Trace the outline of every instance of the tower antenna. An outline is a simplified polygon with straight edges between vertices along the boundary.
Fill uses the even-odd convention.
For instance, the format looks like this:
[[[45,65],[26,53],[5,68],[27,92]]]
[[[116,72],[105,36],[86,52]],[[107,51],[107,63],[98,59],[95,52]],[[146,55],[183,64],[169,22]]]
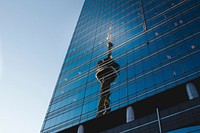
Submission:
[[[109,30],[107,34],[107,45],[108,49],[107,58],[112,58],[111,53],[112,55],[112,51],[111,50],[113,46],[113,42],[112,44],[111,40],[112,28],[112,24],[110,24]]]
[[[107,34],[107,42],[108,44],[111,43],[111,39],[112,29],[112,24],[110,24],[109,30]]]

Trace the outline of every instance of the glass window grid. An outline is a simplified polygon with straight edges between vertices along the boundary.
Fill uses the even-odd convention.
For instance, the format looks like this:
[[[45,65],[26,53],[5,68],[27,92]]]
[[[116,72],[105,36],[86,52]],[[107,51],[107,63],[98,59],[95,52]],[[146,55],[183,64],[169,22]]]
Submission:
[[[199,5],[194,5],[196,6],[191,6],[189,9],[188,7],[184,10],[180,10],[180,12],[176,11],[176,13],[173,13],[173,15],[170,13],[174,10],[170,10],[169,11],[168,13],[171,15],[167,15],[167,13],[162,13],[158,15],[157,15],[153,18],[150,19],[146,21],[147,23],[147,27],[150,28],[151,28],[157,25],[157,24],[161,24],[160,23],[169,19],[175,18],[180,16],[180,21],[181,20],[182,20],[181,18],[184,18],[185,21],[189,20],[192,18],[190,17],[194,18],[196,14],[197,18],[198,16],[199,15],[195,13],[200,11],[198,11],[199,9]],[[173,9],[176,10],[178,9],[176,8]],[[186,16],[187,14],[187,16],[188,17],[183,17]],[[186,18],[188,19],[186,20],[185,18]]]
[[[110,25],[107,25],[108,27],[105,27],[103,28],[104,32],[103,35],[101,35],[101,37],[97,36],[95,38],[96,38],[95,40],[99,38],[102,38],[101,41],[104,40],[106,37],[104,37],[106,35],[107,31],[105,31],[105,29],[109,29],[109,27]],[[138,19],[139,17],[136,18],[128,22],[127,22],[127,24],[130,24],[133,23],[132,25],[137,24],[137,23],[140,24],[140,23],[138,23]],[[84,45],[79,47],[81,47],[76,49],[77,51],[80,51],[80,49],[82,49],[83,47],[85,47]],[[116,32],[113,32],[112,36],[114,38],[115,37],[115,34]],[[76,51],[74,51],[68,55],[73,55]],[[124,27],[125,25],[123,24],[121,25],[121,27]],[[130,28],[133,28],[136,27],[137,25],[133,27],[130,27]],[[87,47],[90,45],[86,44]],[[116,29],[113,29],[113,31],[115,31]],[[117,28],[120,29],[120,27]],[[99,31],[97,31],[98,33]],[[103,39],[102,37],[104,37]],[[137,19],[137,20],[134,20]],[[134,23],[133,22],[134,22]],[[128,26],[128,25],[127,25]],[[128,28],[128,27],[127,28]],[[82,41],[83,41],[83,40]],[[92,42],[92,41],[91,41]]]
[[[155,17],[158,16],[157,14]],[[163,13],[164,13],[164,12],[163,11]]]
[[[151,18],[147,20],[147,22],[157,18],[160,17],[164,18],[163,17],[165,18],[163,19],[168,19],[172,17],[177,16],[177,14],[181,15],[184,13],[182,12],[190,11],[191,9],[199,6],[199,4],[195,5],[195,3],[185,3],[169,10],[164,11],[166,12],[160,12],[162,13],[158,14]],[[188,17],[183,17],[186,18]]]
[[[170,67],[166,68],[169,69],[169,68]],[[177,64],[179,64],[178,62]]]
[[[131,96],[131,100],[130,98],[131,101],[135,98],[138,100],[135,101],[139,100],[137,98],[138,98],[138,94],[136,97],[134,97]],[[141,94],[140,95],[140,96],[145,95],[147,94],[143,93]],[[97,113],[93,114],[93,115],[97,115],[95,114]],[[112,107],[110,108],[115,108],[113,107]],[[116,106],[115,104],[114,106]],[[185,81],[184,80],[184,82],[185,82]],[[150,96],[150,95],[149,94],[149,96]],[[144,96],[144,98],[145,98],[145,97]],[[143,98],[142,97],[142,99],[143,99]],[[140,98],[140,100],[141,100],[141,99]],[[119,103],[118,104],[119,106]],[[89,114],[88,113],[88,115],[89,115]],[[86,118],[87,118],[87,117],[86,116]]]
[[[103,19],[105,18],[99,18],[100,21],[101,19],[104,20],[103,22],[104,23],[110,22],[110,21],[114,23],[117,23],[118,19],[122,18],[121,17],[125,17],[134,13],[134,12],[139,10],[139,8],[136,8],[136,9],[130,12],[127,12],[127,15],[124,15],[120,17],[121,18],[117,17],[117,20],[115,20],[116,16],[115,18],[115,15],[114,15],[109,18],[111,20],[105,20]],[[95,23],[96,22],[91,22],[93,24],[90,24],[86,23],[89,25],[87,26],[83,26],[83,28],[82,30],[81,28],[79,34],[81,35],[77,38],[79,38],[85,35],[85,33],[88,33],[89,30],[90,31],[92,30],[91,29],[95,29],[90,27],[94,26],[92,25],[95,24]],[[98,23],[98,24],[100,25],[96,28],[98,29],[103,28],[103,25],[101,24],[99,24],[99,23],[102,23],[99,21],[97,22],[96,23]],[[80,32],[84,32],[84,31],[86,28],[85,27],[90,28],[87,32],[83,33]],[[116,14],[116,15],[120,15],[120,13]],[[132,17],[133,18],[134,18],[133,14]],[[132,6],[131,4],[130,9]],[[125,10],[127,10],[126,8]],[[123,13],[122,11],[121,13]],[[88,22],[88,20],[86,21]]]
[[[177,3],[176,2],[176,0],[173,0],[173,3],[172,0],[168,0],[170,1],[165,1],[153,3],[153,5],[150,10],[145,11],[145,17],[147,20],[155,16],[156,15],[161,13],[165,11],[171,9],[169,8],[173,7],[172,3],[175,4],[175,3],[177,4],[178,3],[179,5],[180,3],[181,2],[177,2]],[[144,5],[144,11],[146,9]]]
[[[101,25],[102,28],[100,28],[102,31],[103,29],[105,33],[106,32],[105,29],[109,29],[110,25],[110,22],[109,24],[107,20],[104,27],[104,24],[101,24]],[[89,32],[91,32],[91,28],[90,30],[87,30],[86,33],[82,34],[84,35],[82,36],[84,37],[76,38],[80,40],[80,42],[83,42],[82,38],[86,38],[84,36],[89,36],[87,35],[92,33]],[[118,21],[115,22],[117,22],[121,20],[123,20],[124,24],[126,22],[122,19],[125,19],[126,21],[126,16],[124,16],[124,17],[118,20]],[[113,25],[112,28],[113,29],[115,29],[115,23],[111,24]],[[134,17],[129,21],[132,21],[138,17],[134,18],[136,17]],[[130,14],[126,15],[128,16],[132,15]],[[98,29],[99,28],[92,28],[94,29]],[[99,30],[97,32],[95,31],[97,33],[99,33]],[[79,47],[82,45],[78,45]],[[95,37],[98,38],[98,37],[99,36]],[[81,44],[84,45],[86,44]],[[75,46],[77,45],[72,45]],[[88,35],[90,36],[92,35]]]
[[[100,8],[100,9],[103,9],[101,12],[99,12],[98,14],[106,14],[106,13],[109,13],[116,8],[117,9],[120,8],[121,6],[124,6],[120,3],[119,2],[123,2],[123,1],[118,1],[118,2],[115,2],[116,5],[117,5],[116,7],[112,5],[113,3],[110,3],[110,4],[106,3],[106,5],[112,5],[110,8],[105,8],[105,10],[104,10],[104,8]],[[95,18],[95,17],[100,17],[101,18],[101,15],[100,16],[96,16],[96,14],[92,15],[93,18]],[[88,23],[86,21],[81,23],[82,26],[84,26],[83,24],[85,23]],[[87,18],[91,16],[91,14],[87,16],[84,17],[84,18]],[[93,13],[94,11],[86,11],[86,13],[91,12]],[[106,12],[103,12],[103,11],[106,11]],[[105,5],[104,5],[105,6]],[[96,11],[96,10],[95,11]],[[103,16],[102,16],[103,17]]]
[[[121,39],[121,38],[126,36],[122,34],[126,34],[124,33],[126,32],[122,33],[121,34],[116,37],[118,38],[113,38],[113,41],[116,41],[116,46],[119,42],[117,42],[118,40],[116,39]],[[93,48],[93,51],[90,52],[96,53],[94,52],[97,48],[98,50],[100,46],[101,47],[105,46],[106,41],[104,41],[104,42],[97,46],[98,47]],[[76,58],[74,59],[73,60],[66,63],[64,65],[69,67],[69,65],[67,64],[72,64],[73,62],[77,63],[77,59]],[[138,29],[134,29],[138,27],[134,27],[134,28],[129,31],[133,30],[133,31]],[[84,55],[80,55],[82,56],[78,56],[84,58],[86,57]],[[81,60],[82,62],[85,61],[85,60],[78,59]],[[91,62],[89,60],[86,62]],[[85,54],[89,54],[91,53],[87,53]],[[142,32],[142,30],[139,31]],[[82,63],[80,62],[79,62],[80,64]],[[79,64],[78,67],[80,67]],[[140,26],[139,28],[141,28]],[[105,36],[104,38],[106,38]],[[71,67],[73,67],[72,65]],[[67,68],[69,69],[71,68]],[[105,52],[104,53],[105,55]],[[77,64],[76,65],[77,67]]]
[[[196,27],[192,24],[190,25],[193,25],[194,28]],[[178,26],[177,28],[179,28]],[[187,33],[189,32],[185,32]],[[184,34],[186,35],[188,34]],[[194,31],[195,31],[196,30],[194,30]]]
[[[198,59],[199,59],[199,53],[198,48],[199,50],[199,47],[195,47],[195,50],[198,51],[198,52],[197,51],[195,56],[193,55],[189,55],[187,56],[191,58],[192,59],[187,58],[189,59],[185,58],[187,59],[181,59],[181,63],[184,63],[184,61],[192,61],[193,65],[192,64],[193,67],[192,68],[194,68],[194,69],[191,70],[195,73],[196,71],[196,73],[200,73],[199,72],[195,70],[195,71],[193,70],[195,69],[199,69],[199,67],[200,63],[199,65],[198,62],[194,61]],[[190,76],[194,73],[190,73],[192,72],[188,70],[188,74],[190,74]],[[187,80],[189,80],[189,76],[188,75]],[[183,68],[186,70],[187,70],[187,68]],[[171,80],[167,81],[166,83],[170,81]],[[199,23],[197,21],[194,22]],[[197,43],[195,46],[198,45]],[[189,67],[190,70],[191,68],[191,67]],[[181,79],[180,75],[179,78]],[[169,68],[172,69],[172,67]],[[199,21],[198,18],[197,20]],[[168,70],[170,69],[165,69]],[[193,74],[196,75],[197,75],[197,74]],[[183,81],[183,76],[182,79]],[[167,52],[169,52],[168,50]],[[177,75],[176,77],[178,77]],[[187,30],[186,31],[187,33]]]
[[[113,106],[112,108],[114,108]]]

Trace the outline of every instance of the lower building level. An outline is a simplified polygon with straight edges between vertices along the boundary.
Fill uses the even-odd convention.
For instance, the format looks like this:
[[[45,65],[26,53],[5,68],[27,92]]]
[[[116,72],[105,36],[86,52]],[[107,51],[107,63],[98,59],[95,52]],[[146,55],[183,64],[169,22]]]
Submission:
[[[61,133],[121,133],[166,133],[164,132],[173,133],[184,133],[189,132],[200,133],[200,100],[199,95],[200,89],[200,78],[197,78],[191,81],[172,88],[163,92],[150,97],[125,107],[102,116],[91,120],[86,122],[81,125],[75,126],[60,132]]]
[[[200,131],[200,98],[197,98],[190,101],[185,102],[181,104],[162,110],[155,110],[155,112],[150,115],[144,117],[119,126],[100,132],[103,133],[167,133],[187,133],[185,132],[199,133]]]

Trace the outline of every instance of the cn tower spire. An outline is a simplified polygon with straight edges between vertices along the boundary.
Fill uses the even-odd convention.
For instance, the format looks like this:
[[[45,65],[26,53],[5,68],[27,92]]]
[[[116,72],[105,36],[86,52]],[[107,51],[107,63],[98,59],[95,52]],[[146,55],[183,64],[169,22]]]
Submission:
[[[112,25],[110,25],[109,30],[107,34],[107,43],[111,43],[111,39],[112,29]]]
[[[107,45],[108,49],[107,58],[112,58],[111,55],[112,53],[111,48],[112,50],[113,45],[111,41],[112,28],[112,24],[110,24],[109,30],[107,34]]]

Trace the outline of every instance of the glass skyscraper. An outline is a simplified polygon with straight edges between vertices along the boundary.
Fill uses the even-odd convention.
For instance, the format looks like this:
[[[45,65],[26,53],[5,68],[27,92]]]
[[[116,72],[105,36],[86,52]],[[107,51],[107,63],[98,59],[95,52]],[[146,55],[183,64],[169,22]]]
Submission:
[[[199,96],[200,88],[200,0],[85,0],[85,2],[76,27],[60,73],[41,131],[41,133],[85,133],[94,133],[98,132],[107,133],[139,133],[148,133],[165,132],[174,133],[190,131],[200,132],[200,100]]]

